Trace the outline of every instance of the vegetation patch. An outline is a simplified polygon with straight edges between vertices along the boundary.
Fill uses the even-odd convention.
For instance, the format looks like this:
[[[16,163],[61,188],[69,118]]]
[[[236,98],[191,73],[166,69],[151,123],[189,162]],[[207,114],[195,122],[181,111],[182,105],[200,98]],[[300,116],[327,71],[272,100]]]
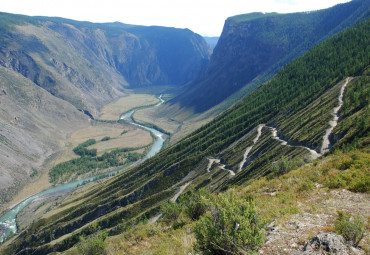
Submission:
[[[83,236],[84,235],[80,236],[80,241],[77,247],[79,254],[86,255],[94,255],[99,254],[103,255],[108,254],[107,251],[107,242],[105,241],[107,237],[107,233],[105,232],[97,231],[93,231],[95,232],[91,235],[87,237]]]
[[[203,252],[203,254],[235,254],[248,253],[254,250],[261,245],[262,245],[265,239],[262,229],[263,225],[260,217],[252,200],[246,200],[242,198],[238,198],[235,193],[225,193],[217,196],[217,199],[211,200],[209,204],[208,212],[197,222],[194,230],[197,241],[195,245],[195,249]]]
[[[85,142],[79,145],[73,149],[73,152],[77,155],[82,157],[85,156],[91,156],[93,157],[97,155],[97,150],[95,149],[90,149],[92,150],[87,149],[87,147],[96,143],[96,140],[94,139],[90,139]]]
[[[74,148],[73,150],[80,158],[70,160],[66,162],[60,163],[55,166],[51,169],[49,173],[50,181],[54,184],[67,181],[80,175],[93,171],[97,171],[97,170],[126,165],[128,165],[142,158],[145,154],[145,152],[141,153],[136,152],[138,149],[147,148],[150,146],[146,146],[134,148],[124,148],[112,150],[111,152],[107,152],[100,156],[97,156],[97,149],[87,149],[86,147],[96,143],[95,139],[90,139]]]
[[[334,224],[334,228],[336,232],[344,237],[346,241],[347,241],[352,245],[356,247],[357,247],[361,240],[363,239],[365,231],[365,220],[359,215],[353,215],[339,211],[336,219]]]
[[[101,139],[102,143],[103,141],[107,141],[111,139],[109,136],[107,136]],[[121,132],[121,134],[122,134],[122,133]]]

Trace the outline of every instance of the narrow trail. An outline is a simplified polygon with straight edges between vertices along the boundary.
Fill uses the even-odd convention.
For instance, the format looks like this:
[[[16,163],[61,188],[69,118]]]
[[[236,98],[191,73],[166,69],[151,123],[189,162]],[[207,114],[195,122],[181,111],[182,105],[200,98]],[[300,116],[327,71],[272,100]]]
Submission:
[[[245,152],[243,156],[243,160],[241,161],[239,165],[239,169],[236,171],[239,172],[241,171],[243,166],[247,160],[249,154],[254,145],[256,144],[259,139],[260,138],[262,129],[265,125],[266,124],[259,124],[257,128],[257,134],[255,138],[253,140],[253,145],[246,148]]]
[[[185,184],[181,186],[180,185],[178,192],[169,200],[173,203],[176,202],[177,199],[190,184],[192,182],[189,182]]]
[[[273,127],[269,126],[268,126],[270,129],[272,133],[272,138],[282,143],[281,144],[281,145],[293,147],[298,147],[303,148],[307,150],[311,153],[311,157],[312,159],[316,159],[322,155],[314,150],[313,150],[308,147],[300,145],[293,145],[289,143],[289,142],[282,139],[277,135],[277,129]]]
[[[331,148],[331,143],[330,145],[329,137],[332,131],[338,123],[339,117],[339,111],[343,104],[343,98],[345,89],[348,84],[353,78],[351,77],[347,77],[345,82],[343,86],[341,87],[340,94],[338,98],[338,106],[334,107],[332,114],[334,119],[328,122],[330,126],[326,131],[325,135],[323,137],[323,143],[320,152],[318,152],[308,147],[301,145],[295,145],[285,140],[278,136],[278,132],[276,128],[271,126],[266,126],[266,124],[261,124],[257,126],[257,136],[253,139],[253,143],[251,146],[247,147],[243,155],[243,159],[240,163],[237,172],[238,173],[242,171],[242,168],[246,162],[249,154],[253,147],[259,140],[262,132],[262,127],[267,127],[271,130],[272,134],[272,138],[280,142],[283,146],[298,147],[303,148],[309,151],[312,159],[316,159],[321,156]],[[212,168],[213,163],[217,163],[221,165],[220,168],[224,170],[229,171],[231,176],[235,176],[235,172],[231,170],[226,169],[225,165],[220,163],[220,159],[208,158],[209,162],[208,161],[207,172],[210,172],[211,166]],[[249,133],[231,144],[227,149],[231,148],[246,137]]]
[[[162,215],[162,213],[159,214],[153,217],[148,220],[148,224],[152,224],[158,221],[158,220]]]
[[[235,176],[235,172],[231,170],[227,169],[226,170],[226,165],[225,165],[221,163],[220,164],[220,159],[216,159],[208,158],[209,162],[207,168],[207,172],[210,172],[211,166],[212,168],[213,163],[217,163],[221,165],[220,166],[221,169],[229,172],[231,176]]]
[[[227,166],[223,164],[221,164],[220,168],[223,170],[228,171],[231,176],[235,176],[235,172],[229,169],[224,168]]]
[[[333,108],[332,117],[333,115],[333,120],[329,121],[329,123],[330,127],[327,129],[325,134],[323,137],[323,141],[320,153],[323,154],[328,151],[331,147],[332,146],[330,142],[329,137],[332,131],[338,123],[339,117],[339,111],[343,104],[343,100],[344,94],[345,89],[348,84],[353,78],[351,77],[347,77],[345,82],[341,89],[340,94],[338,98],[338,102],[339,102],[338,106]]]
[[[178,191],[175,194],[170,200],[171,203],[175,203],[177,199],[184,191],[190,184],[192,182],[187,182],[187,183],[179,187]],[[148,224],[152,224],[158,221],[159,217],[160,219],[162,215],[162,213],[159,214],[149,219]]]
[[[219,163],[221,162],[219,161],[221,160],[217,159],[208,158],[209,162],[207,168],[207,172],[210,172],[210,170],[214,162]]]

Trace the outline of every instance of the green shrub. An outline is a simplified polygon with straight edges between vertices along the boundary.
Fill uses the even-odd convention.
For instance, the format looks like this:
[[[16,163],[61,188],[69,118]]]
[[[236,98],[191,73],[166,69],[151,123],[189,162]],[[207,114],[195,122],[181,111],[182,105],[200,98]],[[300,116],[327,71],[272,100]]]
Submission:
[[[370,171],[369,171],[365,168],[361,169],[352,169],[344,171],[337,172],[325,181],[326,186],[331,189],[342,188],[344,188],[354,192],[360,192],[365,193],[370,191]]]
[[[80,242],[77,247],[80,254],[87,255],[97,255],[95,254],[103,255],[108,254],[106,250],[107,246],[106,240],[107,236],[107,233],[103,232],[97,232],[87,237],[81,236],[80,237]]]
[[[93,157],[97,155],[97,151],[96,149],[92,149],[92,150],[87,149],[87,147],[96,143],[96,140],[94,139],[90,139],[78,145],[77,147],[73,148],[73,152],[77,155],[82,157],[83,156],[93,156]]]
[[[344,239],[350,243],[354,246],[357,246],[364,236],[365,228],[365,221],[358,215],[353,216],[350,214],[338,211],[338,216],[335,221],[334,226],[335,232],[336,232],[344,237]]]
[[[302,160],[292,160],[288,158],[284,157],[280,157],[282,158],[276,162],[272,164],[270,169],[271,173],[269,177],[270,178],[278,177],[298,168],[306,163]]]
[[[166,202],[168,203],[163,204],[161,208],[161,210],[163,215],[163,219],[166,221],[176,221],[179,217],[182,211],[182,208],[181,204],[174,202],[176,203]]]
[[[312,190],[315,186],[313,182],[309,180],[305,180],[301,182],[299,187],[298,190],[300,192],[308,191]]]
[[[185,209],[185,212],[188,217],[193,220],[197,220],[206,212],[207,208],[207,202],[205,201],[211,197],[211,193],[206,189],[201,189],[194,193],[195,192],[193,192],[186,195],[182,198],[180,199],[180,203],[182,203]]]
[[[197,241],[194,247],[196,251],[201,251],[205,254],[224,254],[247,253],[255,249],[263,243],[265,239],[263,232],[261,230],[261,220],[257,212],[254,204],[252,200],[246,201],[233,193],[231,194],[222,194],[211,200],[209,206],[209,211],[199,219],[195,227],[194,231]]]
[[[90,150],[85,147],[78,145],[80,146],[75,147],[73,150],[73,152],[77,155],[82,157],[83,156],[90,156],[95,157],[97,154],[97,149],[92,149]]]
[[[107,136],[101,139],[102,143],[103,141],[107,141],[111,139],[109,136]]]

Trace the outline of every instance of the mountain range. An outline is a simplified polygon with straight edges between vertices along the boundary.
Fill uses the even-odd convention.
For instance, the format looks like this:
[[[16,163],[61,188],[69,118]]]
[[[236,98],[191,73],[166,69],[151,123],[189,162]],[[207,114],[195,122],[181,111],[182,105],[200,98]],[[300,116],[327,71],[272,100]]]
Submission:
[[[57,251],[64,251],[77,243],[81,235],[90,235],[94,233],[92,225],[112,236],[127,231],[126,222],[140,222],[147,218],[151,218],[161,213],[161,206],[181,190],[206,188],[213,192],[220,192],[232,187],[249,184],[262,177],[275,178],[289,171],[326,155],[329,150],[349,150],[368,146],[369,129],[368,101],[369,63],[369,21],[368,19],[319,44],[300,57],[286,65],[275,77],[255,90],[215,119],[147,161],[116,176],[100,183],[69,199],[47,216],[35,222],[16,237],[8,247],[7,251],[19,254],[29,254],[35,252],[46,254]],[[330,128],[334,110],[338,103],[341,109],[339,113],[339,123]],[[344,97],[343,107],[341,102]]]
[[[300,217],[316,211],[315,197],[310,197],[313,192],[318,197],[322,187],[329,190],[338,188],[365,195],[369,190],[368,156],[370,123],[369,116],[370,32],[369,1],[356,0],[324,10],[295,14],[253,13],[231,17],[226,20],[224,29],[212,54],[204,39],[188,30],[170,28],[133,26],[118,23],[98,24],[53,18],[16,16],[4,13],[0,15],[0,27],[4,32],[1,40],[0,59],[1,150],[6,163],[18,169],[27,165],[27,177],[21,172],[13,176],[15,187],[27,182],[33,171],[41,167],[47,156],[51,157],[71,132],[92,123],[103,105],[124,94],[127,88],[168,84],[176,88],[176,96],[156,109],[170,111],[171,107],[190,110],[197,114],[219,107],[214,119],[162,150],[155,156],[112,177],[80,187],[61,199],[44,214],[7,241],[0,249],[5,254],[79,254],[75,247],[104,233],[113,244],[116,236],[122,240],[133,238],[132,250],[141,249],[140,244],[149,249],[135,230],[145,229],[146,236],[156,236],[156,242],[163,242],[166,237],[156,227],[199,238],[199,226],[212,216],[217,223],[217,208],[204,190],[214,194],[213,198],[225,202],[225,196],[235,191],[248,202],[257,197],[268,207],[273,204],[274,208],[257,207],[258,214],[267,217],[260,227],[267,233],[273,233],[275,226],[293,214]],[[208,201],[204,218],[194,217],[186,218],[182,212],[175,220],[167,218],[169,210],[174,210],[190,197],[189,207],[197,205],[197,195]],[[293,205],[298,191],[310,204],[304,214]],[[345,163],[331,163],[336,156],[343,155]],[[236,234],[241,222],[232,222],[232,229]],[[220,254],[233,254],[216,245]],[[293,234],[300,232],[302,227],[296,227]],[[14,168],[8,167],[6,173],[14,172]],[[43,209],[43,203],[34,210]],[[275,210],[266,216],[266,210]],[[192,249],[180,252],[196,252]]]
[[[80,22],[59,18],[37,17],[0,13],[0,52],[1,86],[2,94],[0,100],[2,106],[0,111],[1,133],[2,140],[0,146],[2,161],[0,176],[0,208],[13,197],[24,184],[31,181],[36,172],[42,172],[48,163],[65,144],[66,137],[78,129],[88,125],[86,117],[93,119],[99,116],[102,106],[126,94],[125,90],[137,87],[163,85],[179,86],[194,79],[204,65],[209,59],[211,50],[202,37],[187,29],[180,29],[161,27],[146,27],[114,23],[95,24],[88,22]]]
[[[136,26],[119,23],[109,23],[97,24],[57,18],[31,17],[1,13],[0,22],[2,30],[1,41],[1,60],[0,65],[19,73],[56,96],[71,103],[78,109],[88,112],[93,116],[97,116],[99,110],[102,105],[106,104],[124,93],[124,88],[147,85],[182,85],[194,79],[204,65],[209,59],[211,50],[202,37],[186,29]]]

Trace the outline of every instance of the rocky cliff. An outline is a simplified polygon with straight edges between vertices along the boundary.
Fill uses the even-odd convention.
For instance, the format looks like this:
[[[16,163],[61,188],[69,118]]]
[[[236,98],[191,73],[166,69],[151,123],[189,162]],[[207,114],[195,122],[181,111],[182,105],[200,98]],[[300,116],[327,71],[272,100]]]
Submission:
[[[311,47],[332,35],[368,16],[369,2],[360,0],[335,6],[329,9],[311,12],[287,14],[269,13],[253,13],[231,17],[227,19],[221,36],[210,60],[198,78],[185,88],[184,92],[169,103],[174,104],[179,103],[182,107],[193,108],[195,112],[203,112],[220,103],[231,95],[243,89],[245,94],[251,91],[264,81],[270,78],[288,62],[304,53]]]
[[[0,13],[0,27],[2,32],[0,40],[0,65],[17,72],[54,95],[71,103],[80,110],[96,116],[101,106],[123,94],[124,88],[135,86],[150,85],[182,85],[194,79],[204,65],[208,62],[211,50],[202,37],[186,29],[180,29],[160,27],[145,27],[113,23],[96,24],[87,22],[80,22],[58,18],[32,17]]]

